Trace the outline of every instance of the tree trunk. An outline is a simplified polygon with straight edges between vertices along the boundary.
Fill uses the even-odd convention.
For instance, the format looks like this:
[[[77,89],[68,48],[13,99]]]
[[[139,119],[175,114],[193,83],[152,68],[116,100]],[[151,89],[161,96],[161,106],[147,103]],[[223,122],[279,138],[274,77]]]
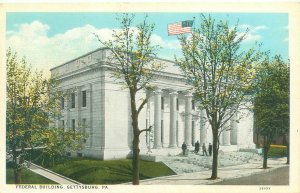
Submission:
[[[13,150],[13,162],[14,178],[15,184],[20,184],[21,182],[21,172],[18,166],[16,147],[14,145]]]
[[[267,169],[267,164],[268,154],[269,148],[270,146],[268,140],[269,140],[265,135],[264,137],[264,144],[263,148],[264,152],[263,159],[263,169]]]
[[[263,160],[263,169],[267,169],[267,162],[268,156],[268,152],[270,148],[270,144],[271,144],[270,142],[273,137],[267,136],[269,137],[265,136],[264,137],[264,145],[263,147],[264,153],[263,157],[264,155]]]
[[[267,165],[268,155],[268,151],[270,149],[266,146],[264,146],[264,150],[263,165],[263,169],[267,169]]]
[[[219,150],[218,145],[218,133],[217,131],[213,131],[213,158],[212,169],[212,173],[211,178],[212,180],[217,179],[218,175],[217,177],[218,161],[218,148]]]
[[[20,184],[21,182],[21,171],[22,170],[18,169],[17,165],[14,169],[14,174],[15,184]]]
[[[18,167],[17,160],[15,160],[14,163],[14,174],[15,184],[20,184],[21,182],[21,168]]]
[[[287,148],[287,153],[286,151],[287,155],[287,160],[286,164],[289,164],[290,155],[289,157],[290,154],[289,149],[289,132],[288,130],[287,134],[284,135]]]
[[[133,140],[133,153],[132,164],[133,172],[132,170],[133,174],[132,183],[134,185],[139,185],[139,151],[140,153],[139,145],[139,141],[138,136],[135,136]]]
[[[135,185],[139,185],[139,151],[140,153],[139,144],[139,136],[138,117],[138,113],[136,109],[136,103],[135,98],[136,92],[131,90],[130,91],[131,101],[132,125],[133,133],[133,137],[132,156],[132,184]]]

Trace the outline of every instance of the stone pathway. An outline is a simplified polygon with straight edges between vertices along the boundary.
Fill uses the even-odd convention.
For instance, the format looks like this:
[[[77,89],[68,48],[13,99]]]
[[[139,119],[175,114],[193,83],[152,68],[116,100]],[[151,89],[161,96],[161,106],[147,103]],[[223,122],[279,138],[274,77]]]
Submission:
[[[42,167],[32,163],[30,163],[28,169],[35,173],[36,173],[49,179],[60,184],[74,184],[72,185],[78,184],[82,184],[78,182],[77,182],[74,180],[73,180],[61,175],[54,172],[46,169]]]

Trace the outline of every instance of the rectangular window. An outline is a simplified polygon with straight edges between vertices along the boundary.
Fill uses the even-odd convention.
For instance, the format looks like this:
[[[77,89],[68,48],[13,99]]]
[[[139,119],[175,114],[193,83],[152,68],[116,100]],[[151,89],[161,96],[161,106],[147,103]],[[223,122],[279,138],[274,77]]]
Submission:
[[[64,109],[64,97],[61,97],[61,108]]]
[[[83,120],[82,118],[82,132],[84,136],[85,134],[86,130],[85,132],[87,126],[86,123],[87,125],[85,117]]]
[[[176,102],[176,110],[179,111],[179,99],[177,97]]]
[[[193,99],[192,102],[192,110],[195,110],[195,103]]]
[[[75,108],[75,93],[72,93],[71,96],[71,108]]]
[[[73,136],[75,139],[75,119],[72,119],[72,126]]]
[[[86,123],[86,119],[84,117],[82,120],[82,127],[86,127],[87,126]]]
[[[86,107],[86,91],[82,91],[82,107]]]
[[[161,97],[161,109],[164,110],[164,97]]]

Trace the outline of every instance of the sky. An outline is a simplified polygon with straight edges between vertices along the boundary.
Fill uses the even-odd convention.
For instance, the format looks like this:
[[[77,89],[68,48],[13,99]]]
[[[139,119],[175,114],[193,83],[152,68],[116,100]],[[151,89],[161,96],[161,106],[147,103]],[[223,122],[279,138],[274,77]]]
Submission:
[[[17,52],[19,57],[25,57],[34,69],[42,70],[47,74],[50,69],[98,48],[102,47],[93,34],[96,33],[104,40],[111,39],[112,30],[120,28],[116,19],[117,13],[94,13],[90,12],[86,13],[82,13],[40,12],[8,12],[6,16],[6,48],[11,47],[13,51]],[[280,54],[286,61],[288,58],[288,14],[282,13],[207,13],[216,19],[216,21],[223,20],[228,21],[230,26],[237,24],[240,32],[244,32],[247,27],[250,30],[247,37],[242,44],[243,49],[247,49],[251,47],[255,46],[255,42],[262,43],[262,50],[266,51],[269,50],[272,56]],[[158,57],[174,60],[174,55],[181,57],[180,45],[176,36],[168,36],[167,29],[168,24],[195,18],[195,27],[199,26],[200,22],[200,13],[152,13],[148,13],[148,21],[155,24],[155,28],[153,34],[152,43],[161,46]],[[135,24],[139,23],[143,20],[145,13],[136,13],[135,20]]]

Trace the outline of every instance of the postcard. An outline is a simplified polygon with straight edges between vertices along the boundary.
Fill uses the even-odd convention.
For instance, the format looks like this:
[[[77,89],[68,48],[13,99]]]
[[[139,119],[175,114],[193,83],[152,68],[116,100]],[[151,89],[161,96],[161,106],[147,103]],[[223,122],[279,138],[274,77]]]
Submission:
[[[1,192],[183,192],[299,192],[299,167],[300,155],[298,150],[299,126],[298,118],[300,101],[299,80],[300,11],[300,4],[296,2],[215,3],[196,2],[184,3],[117,2],[107,3],[87,2],[63,4],[51,3],[0,4],[1,16],[1,106],[0,110],[1,136]]]

